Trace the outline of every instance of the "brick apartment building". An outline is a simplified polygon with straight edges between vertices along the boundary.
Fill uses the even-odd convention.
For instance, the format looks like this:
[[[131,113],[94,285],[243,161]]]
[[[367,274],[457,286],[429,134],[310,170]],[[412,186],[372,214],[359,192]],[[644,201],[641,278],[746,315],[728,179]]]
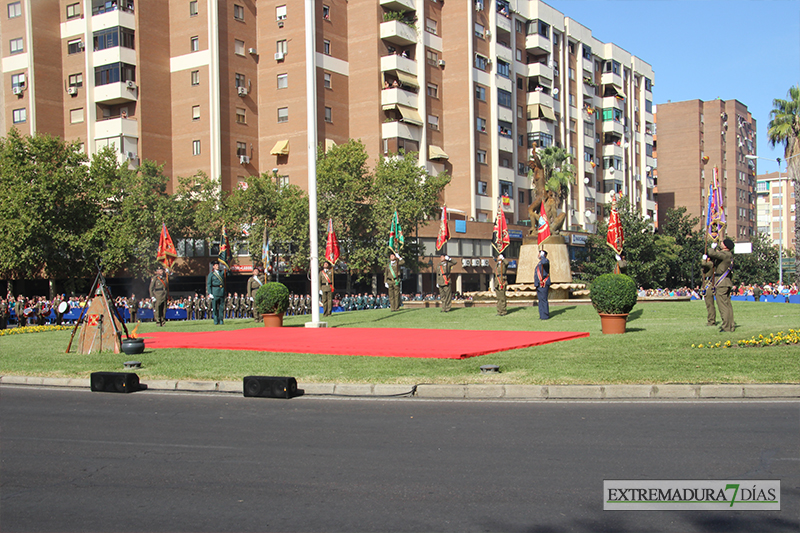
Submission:
[[[653,136],[653,70],[646,62],[615,45],[598,41],[587,27],[538,0],[448,0],[316,0],[314,14],[315,38],[317,137],[323,147],[361,138],[373,160],[400,149],[419,152],[420,164],[432,172],[447,171],[453,177],[444,198],[453,217],[462,221],[447,252],[465,260],[458,270],[458,290],[484,289],[490,276],[488,237],[501,194],[516,250],[528,225],[531,190],[527,164],[533,149],[554,144],[572,153],[578,174],[565,205],[570,244],[582,243],[581,235],[594,232],[612,193],[624,193],[638,213],[655,218]],[[121,160],[136,165],[143,158],[159,162],[173,179],[201,171],[220,178],[222,190],[234,190],[251,175],[274,172],[278,180],[307,188],[305,3],[297,0],[8,0],[0,18],[3,75],[0,84],[0,119],[6,131],[15,126],[24,134],[44,132],[83,142],[88,154],[113,144]],[[431,256],[438,223],[419,231]],[[428,276],[418,275],[417,287],[429,289]]]
[[[796,249],[795,221],[796,217],[794,200],[796,192],[795,185],[786,172],[774,172],[758,175],[756,184],[757,204],[757,228],[759,232],[764,233],[777,245],[781,246],[785,249]]]

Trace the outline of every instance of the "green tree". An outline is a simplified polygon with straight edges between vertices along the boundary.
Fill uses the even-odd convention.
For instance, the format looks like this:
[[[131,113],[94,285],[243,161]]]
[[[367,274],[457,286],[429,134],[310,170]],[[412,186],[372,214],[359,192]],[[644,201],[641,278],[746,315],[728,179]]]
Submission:
[[[685,286],[694,287],[701,283],[700,261],[704,248],[704,233],[700,227],[700,218],[688,216],[686,207],[680,207],[667,210],[664,223],[658,228],[661,235],[674,237],[676,245],[680,247],[677,261],[671,264],[666,279],[666,286],[674,288]]]
[[[0,275],[8,279],[20,279],[37,277],[74,279],[86,275],[89,267],[84,257],[84,246],[94,224],[97,210],[91,190],[93,186],[85,164],[87,160],[78,143],[64,143],[61,139],[47,135],[22,136],[16,129],[12,129],[6,138],[0,139],[0,218]]]
[[[788,90],[788,100],[778,99],[773,99],[773,109],[770,113],[771,119],[768,125],[768,138],[771,145],[784,144],[784,154],[789,178],[793,181],[795,190],[795,213],[800,213],[800,194],[796,194],[800,189],[800,85],[795,85]],[[800,236],[800,217],[795,217],[795,235]]]
[[[773,243],[770,237],[763,233],[757,232],[751,238],[752,252],[748,254],[736,254],[734,258],[733,281],[735,285],[774,282],[778,280],[778,248]]]
[[[542,149],[537,152],[540,158],[545,173],[546,183],[546,189],[556,194],[559,201],[559,207],[561,207],[569,193],[570,186],[575,183],[576,167],[569,161],[573,158],[565,149],[554,146],[549,146]]]

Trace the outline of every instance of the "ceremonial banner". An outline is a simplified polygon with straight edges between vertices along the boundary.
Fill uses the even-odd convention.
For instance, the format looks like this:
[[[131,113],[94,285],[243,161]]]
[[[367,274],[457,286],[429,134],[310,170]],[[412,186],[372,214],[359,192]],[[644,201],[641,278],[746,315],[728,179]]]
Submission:
[[[543,207],[538,223],[537,244],[542,244],[544,240],[545,240],[551,236],[551,233],[548,219],[545,211]]]
[[[223,266],[225,270],[229,269],[229,265],[232,259],[232,252],[229,243],[226,229],[225,225],[223,225],[218,258],[220,262]]]
[[[333,228],[332,217],[328,223],[328,227],[325,257],[334,266],[340,255],[340,251],[337,238]]]
[[[612,206],[610,215],[607,236],[607,243],[617,254],[621,254],[623,249],[624,239],[623,229],[619,213],[616,206],[616,198],[612,202]]]
[[[499,254],[503,252],[510,243],[510,239],[505,214],[502,209],[499,200],[498,205],[498,215],[494,226],[493,241],[493,245]]]
[[[726,217],[724,211],[722,191],[718,179],[718,170],[716,166],[713,169],[713,178],[712,182],[709,186],[706,225],[708,235],[715,241],[721,239],[724,234],[724,229],[726,225]]]
[[[162,224],[162,227],[157,254],[157,260],[164,264],[167,270],[169,270],[177,257],[177,253],[176,249],[165,224]]]
[[[449,228],[447,222],[447,216],[446,205],[442,209],[442,216],[439,233],[437,237],[436,244],[436,249],[437,251],[441,250],[444,245],[449,241],[450,237],[450,233]]]
[[[398,214],[395,210],[391,225],[388,243],[389,248],[396,253],[398,252],[400,247],[404,244],[404,239],[399,221]]]
[[[266,271],[269,264],[270,246],[270,242],[267,237],[267,226],[265,221],[262,243],[262,255],[261,260],[265,270]]]

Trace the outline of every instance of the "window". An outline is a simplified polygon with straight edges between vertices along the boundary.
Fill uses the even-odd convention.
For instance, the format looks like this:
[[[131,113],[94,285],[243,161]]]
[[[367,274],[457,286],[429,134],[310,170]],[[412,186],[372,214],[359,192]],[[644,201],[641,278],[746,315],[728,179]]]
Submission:
[[[13,2],[8,4],[8,19],[19,17],[21,16],[21,1]]]
[[[477,193],[483,196],[487,196],[487,191],[488,187],[487,186],[487,182],[482,181],[478,181]]]
[[[277,113],[277,120],[279,123],[288,122],[288,107],[284,107],[282,108],[278,108]]]
[[[437,21],[433,20],[434,19],[427,18],[426,21],[426,31],[434,35],[437,35],[437,25],[438,27]]]
[[[240,5],[234,4],[233,12],[234,18],[235,20],[240,21],[244,21],[245,15],[245,11],[244,7]]]
[[[431,65],[432,66],[437,66],[438,62],[438,53],[434,51],[428,49],[427,51],[426,49],[426,58],[427,64]]]
[[[201,154],[201,141],[199,140],[193,140],[192,143],[192,155],[196,156]]]
[[[510,64],[502,60],[498,59],[497,62],[497,74],[506,78],[510,79]]]
[[[652,101],[650,100],[645,100],[645,111],[649,113],[652,113],[652,106],[653,108]]]
[[[244,56],[245,54],[245,45],[244,41],[239,40],[235,40],[234,43],[234,50],[236,55]]]
[[[286,40],[280,40],[276,42],[276,53],[286,55],[288,52],[288,44]]]
[[[516,54],[515,56],[517,61],[522,62],[522,50],[518,48],[516,48]]]
[[[244,74],[236,73],[235,74],[235,87],[237,88],[242,87],[246,87],[246,78]]]
[[[487,58],[481,55],[477,54],[475,56],[474,63],[474,67],[479,69],[482,70],[486,70],[487,66]]]
[[[485,34],[485,30],[484,26],[478,23],[474,23],[474,32],[475,36],[484,39]]]
[[[515,29],[517,33],[524,33],[524,26],[522,21],[518,19],[516,20],[515,21]]]
[[[247,144],[244,142],[237,142],[236,145],[236,155],[239,156],[247,156]]]
[[[575,78],[575,72],[573,68],[572,67],[568,67],[568,77],[570,80],[574,80]]]
[[[10,40],[10,54],[16,54],[24,52],[23,40],[22,38],[18,38]]]
[[[427,95],[430,97],[434,98],[438,98],[438,85],[430,83],[428,83],[427,86]]]
[[[498,105],[512,110],[512,96],[510,92],[502,89],[498,89]]]
[[[330,123],[332,123],[332,108],[328,107],[324,107],[324,118],[325,122]]]
[[[575,102],[575,95],[571,94],[569,94],[568,97],[568,102],[570,106],[575,107],[576,107]]]
[[[84,111],[83,107],[78,109],[74,109],[70,111],[70,123],[73,124],[80,123],[84,122]]]
[[[476,161],[480,164],[487,164],[487,152],[484,150],[477,150],[476,159]]]
[[[27,115],[26,108],[17,109],[13,110],[12,114],[13,118],[13,123],[17,124],[18,123],[24,123],[27,119]]]
[[[477,131],[484,133],[486,132],[486,120],[482,118],[477,118],[476,121],[476,127]]]
[[[327,5],[323,5],[322,13],[323,19],[323,20],[330,21],[331,17],[330,8],[331,7]]]
[[[277,88],[280,89],[284,89],[288,87],[288,76],[287,72],[282,74],[278,74],[277,79]],[[238,84],[237,87],[239,86]]]
[[[513,184],[504,181],[500,181],[500,186],[501,196],[506,196],[513,199]]]
[[[528,147],[535,147],[539,148],[551,146],[553,143],[553,136],[550,134],[541,132],[528,133]]]
[[[243,108],[236,108],[236,122],[240,124],[246,124],[246,110]]]
[[[199,50],[199,38],[198,36],[194,36],[190,38],[190,50],[191,52],[195,52]]]
[[[12,75],[11,80],[11,84],[12,88],[24,88],[26,85],[25,76],[24,72],[20,74],[16,74]]]
[[[653,91],[652,90],[652,81],[648,78],[644,77],[645,83],[645,90],[649,92]]]
[[[517,108],[517,118],[524,119],[525,117],[525,111],[523,107],[518,105]]]
[[[498,132],[500,136],[511,139],[512,137],[511,130],[512,132],[512,124],[508,122],[502,121],[498,121]]]
[[[583,56],[586,59],[590,61],[592,60],[592,51],[591,47],[585,44],[582,44]]]
[[[125,82],[130,81],[135,82],[135,66],[124,63],[114,63],[95,67],[95,85],[98,86],[113,83]]]
[[[323,84],[324,88],[329,89],[333,88],[332,87],[332,75],[329,73],[325,72],[324,74],[323,72]]]
[[[191,81],[191,86],[195,86],[199,85],[200,81],[199,76],[199,70],[193,70],[190,75]]]
[[[199,120],[200,118],[200,105],[196,105],[192,107],[192,120]]]
[[[330,40],[324,39],[323,42],[323,53],[326,55],[331,55],[331,44]]]
[[[476,92],[476,99],[480,100],[481,101],[486,101],[486,89],[482,86],[478,85],[477,84],[475,88]]]
[[[439,117],[434,115],[428,115],[428,126],[433,130],[438,130],[439,128]]]
[[[93,47],[94,51],[102,50],[111,48],[121,46],[131,49],[135,49],[135,35],[134,30],[118,27],[115,27],[93,33]]]
[[[281,5],[283,6],[277,6],[276,9],[276,20],[278,21],[282,21],[286,19],[287,17],[287,9],[286,5]]]
[[[573,41],[569,41],[568,44],[568,50],[570,55],[574,55],[575,53],[575,44]]]
[[[66,6],[66,15],[68,20],[80,17],[81,13],[80,3],[74,3]]]
[[[533,20],[529,22],[528,21],[527,32],[528,35],[532,35],[537,34],[547,39],[549,39],[550,26],[546,23],[540,20]]]
[[[189,10],[190,16],[194,16],[198,15],[198,1],[196,0],[191,0],[189,3]]]

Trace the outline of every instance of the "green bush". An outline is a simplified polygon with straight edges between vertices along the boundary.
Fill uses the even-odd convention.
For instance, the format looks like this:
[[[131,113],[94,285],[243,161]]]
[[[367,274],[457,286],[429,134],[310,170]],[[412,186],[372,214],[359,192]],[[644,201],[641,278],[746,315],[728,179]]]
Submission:
[[[627,275],[621,274],[605,274],[596,278],[592,283],[590,289],[590,298],[595,308],[599,313],[610,314],[628,314],[636,304],[637,300],[637,288],[633,279]]]
[[[277,282],[269,282],[262,285],[256,292],[254,298],[254,304],[256,311],[260,314],[283,314],[287,309],[289,305],[289,292],[287,288],[284,284]]]

